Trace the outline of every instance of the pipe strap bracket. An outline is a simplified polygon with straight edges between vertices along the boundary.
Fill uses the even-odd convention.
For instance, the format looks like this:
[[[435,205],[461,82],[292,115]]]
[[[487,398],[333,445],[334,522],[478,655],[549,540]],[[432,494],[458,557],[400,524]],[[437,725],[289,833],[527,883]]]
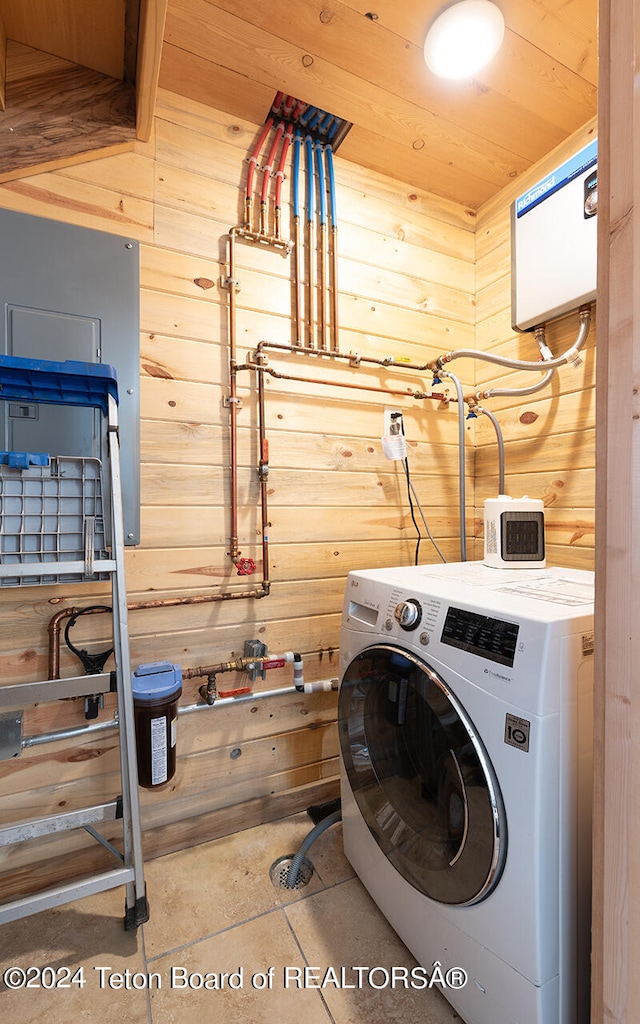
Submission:
[[[230,291],[233,288],[237,293],[242,289],[238,280],[229,276],[221,276],[219,280],[219,284],[220,288],[225,289]]]

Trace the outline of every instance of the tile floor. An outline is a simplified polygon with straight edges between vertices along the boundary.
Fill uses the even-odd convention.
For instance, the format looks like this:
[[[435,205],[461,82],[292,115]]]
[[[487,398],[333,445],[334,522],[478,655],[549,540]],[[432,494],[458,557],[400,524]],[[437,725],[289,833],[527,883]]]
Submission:
[[[278,858],[293,854],[314,825],[305,812],[146,863],[145,871],[151,912],[150,921],[134,934],[123,932],[124,889],[120,888],[0,927],[0,978],[10,966],[43,968],[40,986],[11,990],[0,980],[0,1019],[10,1024],[97,1022],[113,1018],[127,1024],[168,1024],[217,1019],[233,1024],[397,1024],[446,1024],[459,1019],[437,988],[419,989],[399,986],[384,985],[389,975],[377,970],[358,987],[354,967],[411,968],[417,964],[364,890],[343,854],[341,824],[333,825],[316,840],[308,854],[315,871],[306,887],[289,892],[272,884],[268,870]],[[200,983],[219,984],[226,973],[223,987],[203,988]],[[52,981],[68,983],[68,987],[51,989]],[[28,977],[37,985],[35,970]]]

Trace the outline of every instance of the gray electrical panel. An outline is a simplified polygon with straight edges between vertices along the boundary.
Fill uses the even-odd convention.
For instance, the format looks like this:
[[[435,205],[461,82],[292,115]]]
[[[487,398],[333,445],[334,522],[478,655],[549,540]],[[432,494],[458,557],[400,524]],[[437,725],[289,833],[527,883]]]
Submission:
[[[139,544],[140,521],[139,438],[139,246],[136,240],[0,209],[0,352],[7,355],[59,361],[70,360],[107,363],[115,367],[118,378],[120,439],[125,544]],[[0,404],[0,450],[45,452],[53,456],[107,457],[101,446],[101,413],[88,408],[7,402]]]

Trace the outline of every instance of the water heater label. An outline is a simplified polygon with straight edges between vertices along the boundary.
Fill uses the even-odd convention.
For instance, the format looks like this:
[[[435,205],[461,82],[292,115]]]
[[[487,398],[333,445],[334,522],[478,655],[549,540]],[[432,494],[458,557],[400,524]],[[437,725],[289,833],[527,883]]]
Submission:
[[[597,160],[597,139],[588,145],[567,161],[546,178],[538,183],[517,199],[515,204],[516,216],[519,218],[557,191],[583,173],[595,164]]]

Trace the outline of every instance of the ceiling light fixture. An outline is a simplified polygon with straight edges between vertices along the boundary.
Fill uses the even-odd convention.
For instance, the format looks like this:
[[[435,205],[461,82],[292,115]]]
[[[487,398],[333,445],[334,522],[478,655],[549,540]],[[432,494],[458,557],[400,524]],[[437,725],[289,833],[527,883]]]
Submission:
[[[432,72],[441,78],[455,79],[469,77],[489,62],[499,50],[504,34],[504,18],[499,8],[490,0],[461,0],[443,11],[434,21],[428,31],[424,46],[425,61]]]

